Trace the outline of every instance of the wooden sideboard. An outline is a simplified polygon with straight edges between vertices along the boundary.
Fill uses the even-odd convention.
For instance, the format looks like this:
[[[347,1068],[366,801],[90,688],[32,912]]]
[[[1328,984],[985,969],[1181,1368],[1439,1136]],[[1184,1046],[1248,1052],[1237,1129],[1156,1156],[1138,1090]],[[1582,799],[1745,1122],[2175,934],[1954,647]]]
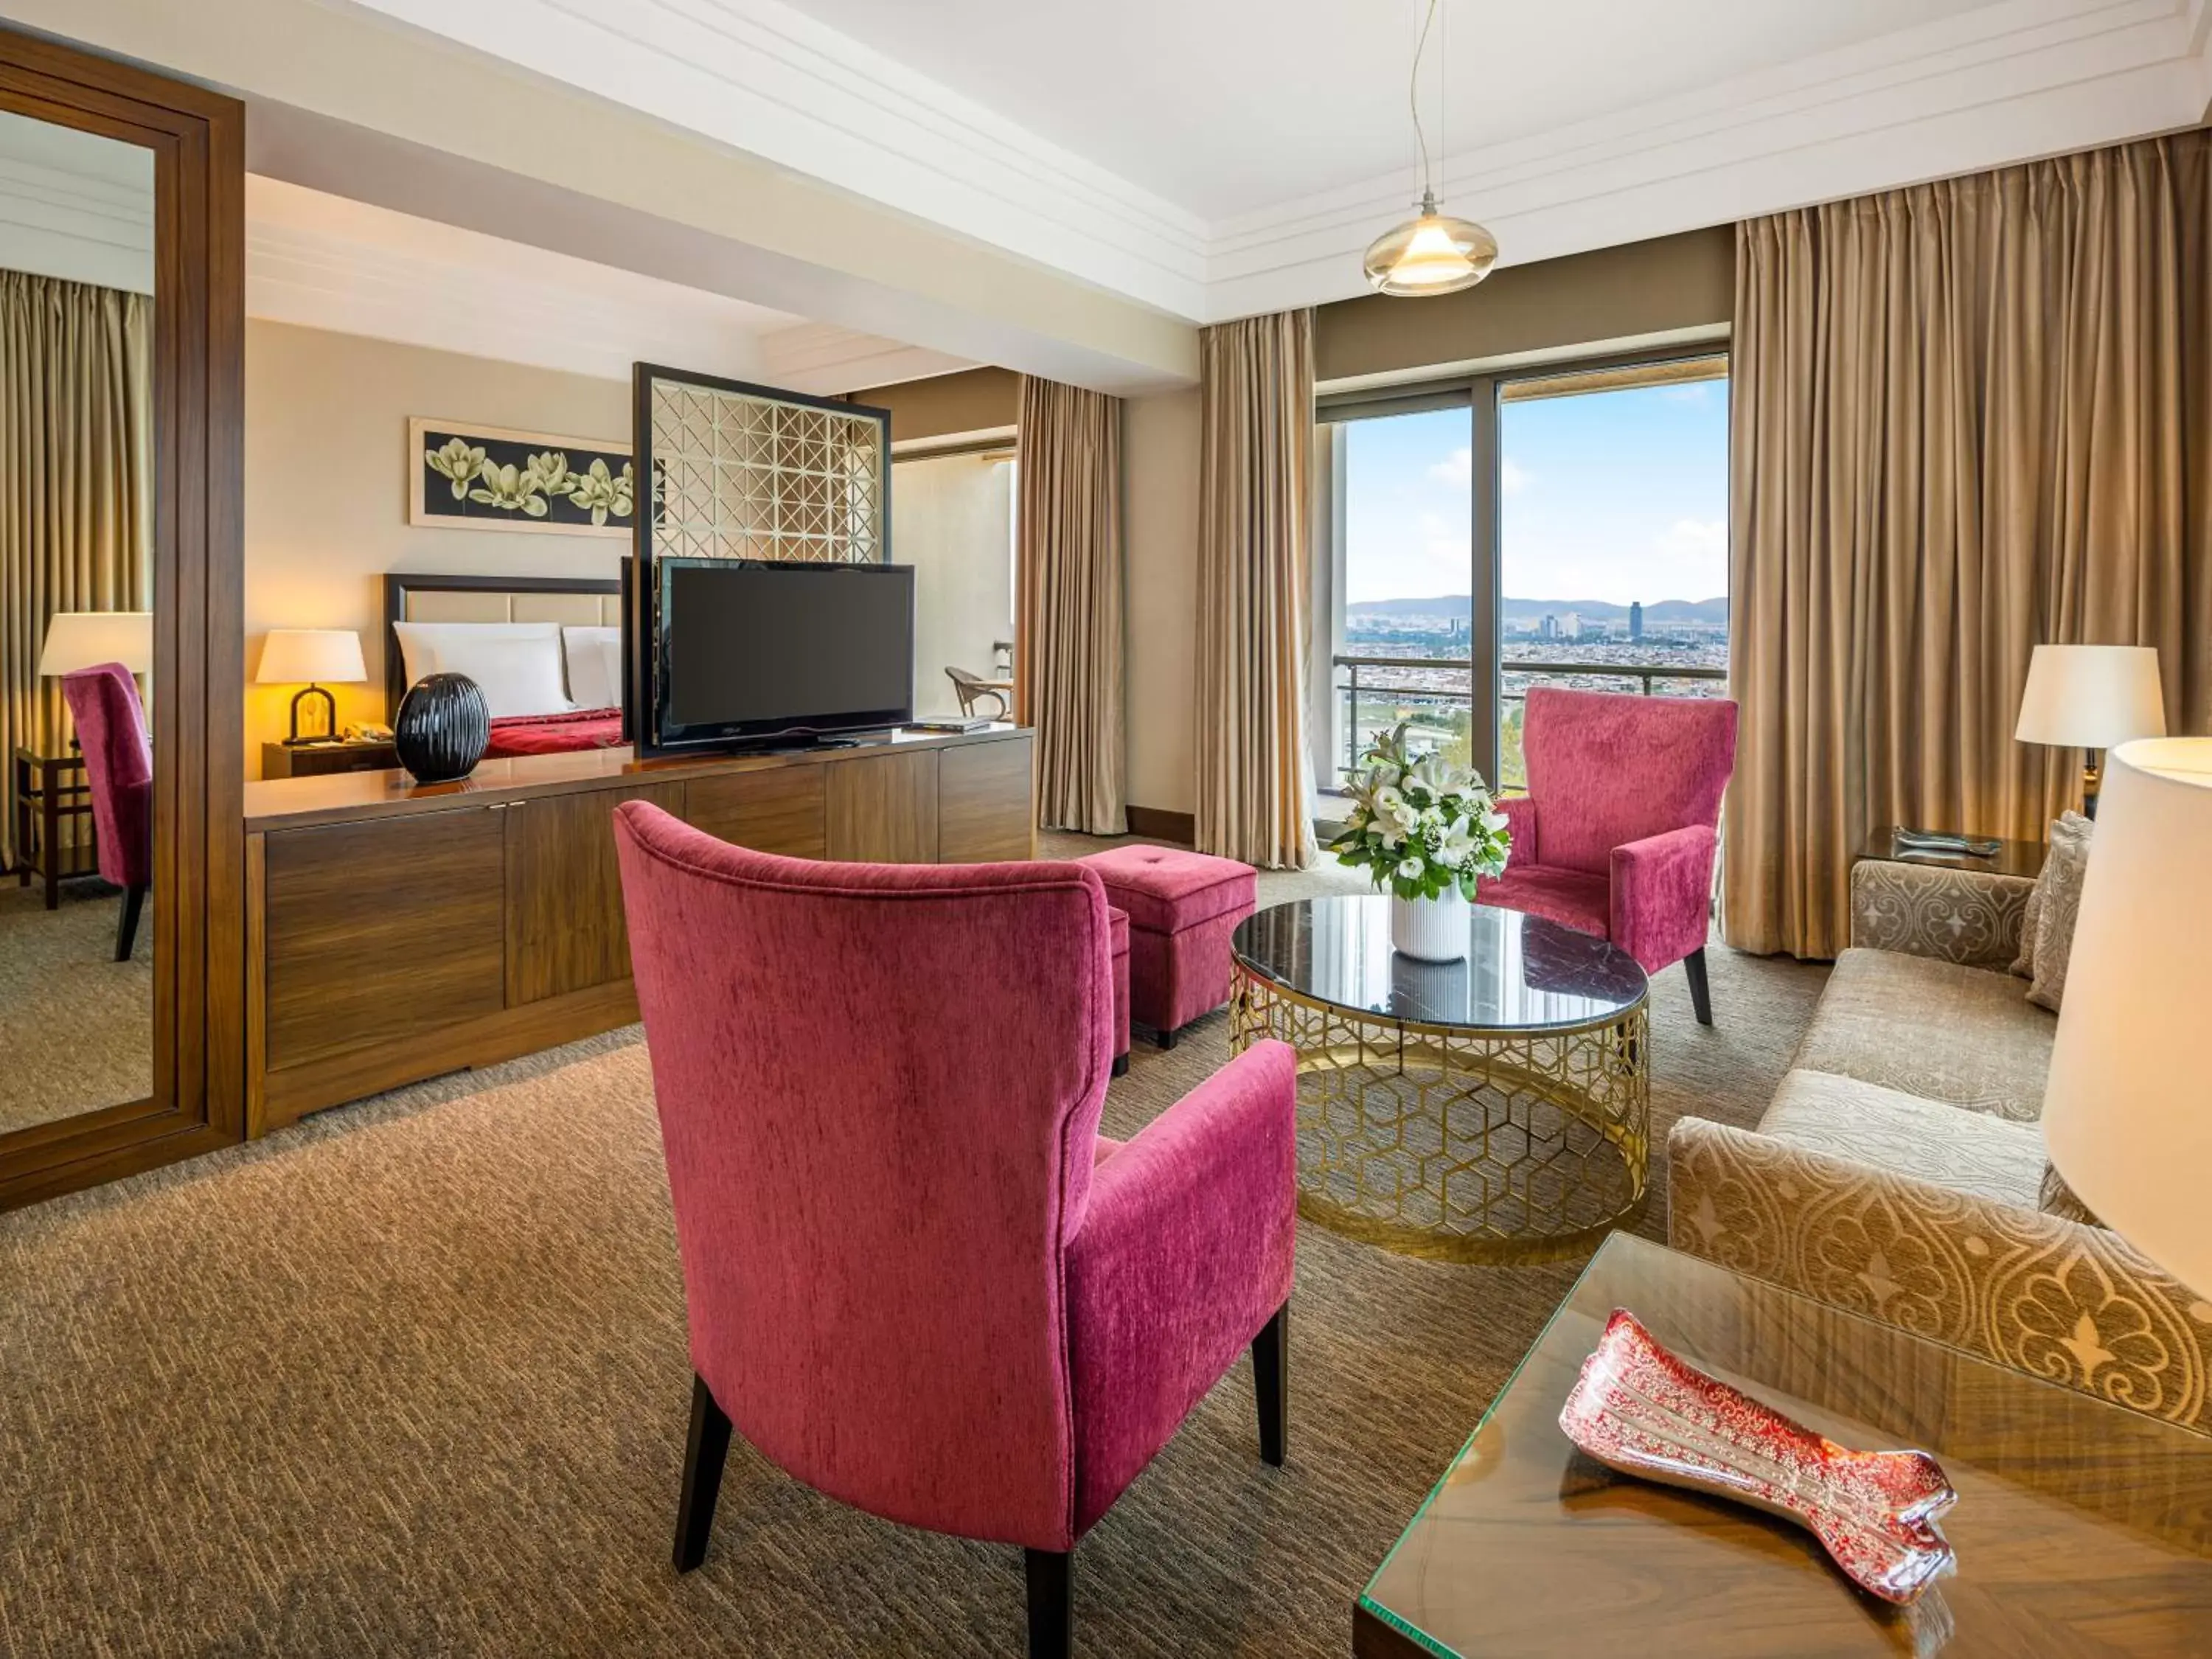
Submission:
[[[258,1135],[318,1109],[460,1068],[489,1064],[630,1023],[637,1018],[611,825],[612,809],[623,799],[646,799],[721,839],[785,855],[885,862],[977,862],[1034,856],[1031,733],[1007,725],[973,734],[918,734],[790,754],[636,763],[625,749],[487,762],[462,783],[422,786],[392,771],[265,781],[247,785],[249,1134]]]

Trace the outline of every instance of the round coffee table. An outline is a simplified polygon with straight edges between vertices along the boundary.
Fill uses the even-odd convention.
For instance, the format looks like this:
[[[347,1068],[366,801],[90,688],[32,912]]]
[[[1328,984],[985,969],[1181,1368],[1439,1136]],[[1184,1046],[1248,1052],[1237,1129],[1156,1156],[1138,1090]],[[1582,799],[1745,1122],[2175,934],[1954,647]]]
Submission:
[[[1297,1049],[1299,1212],[1337,1232],[1411,1255],[1465,1261],[1538,1261],[1574,1255],[1641,1212],[1647,1194],[1649,1139],[1647,977],[1633,959],[1606,941],[1513,910],[1474,906],[1467,959],[1436,964],[1400,957],[1390,947],[1389,898],[1366,894],[1301,899],[1255,913],[1234,933],[1231,1041],[1237,1052],[1263,1037],[1280,1038]]]

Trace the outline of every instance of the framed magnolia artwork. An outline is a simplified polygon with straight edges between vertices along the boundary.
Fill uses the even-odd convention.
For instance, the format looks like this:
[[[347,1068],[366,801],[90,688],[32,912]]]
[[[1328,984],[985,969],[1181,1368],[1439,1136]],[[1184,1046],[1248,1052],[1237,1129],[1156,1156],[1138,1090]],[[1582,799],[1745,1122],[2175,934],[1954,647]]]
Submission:
[[[631,537],[637,496],[631,447],[614,441],[569,438],[415,416],[409,423],[411,464],[410,525],[464,529],[538,532],[625,538]]]

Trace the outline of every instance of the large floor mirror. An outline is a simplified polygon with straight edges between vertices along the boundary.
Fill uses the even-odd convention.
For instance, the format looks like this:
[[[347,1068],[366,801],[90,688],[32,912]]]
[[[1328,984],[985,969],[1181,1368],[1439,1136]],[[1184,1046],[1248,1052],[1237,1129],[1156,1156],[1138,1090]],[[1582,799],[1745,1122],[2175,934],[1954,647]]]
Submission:
[[[238,750],[241,112],[231,100],[0,30],[0,1208],[234,1140],[242,1121]]]

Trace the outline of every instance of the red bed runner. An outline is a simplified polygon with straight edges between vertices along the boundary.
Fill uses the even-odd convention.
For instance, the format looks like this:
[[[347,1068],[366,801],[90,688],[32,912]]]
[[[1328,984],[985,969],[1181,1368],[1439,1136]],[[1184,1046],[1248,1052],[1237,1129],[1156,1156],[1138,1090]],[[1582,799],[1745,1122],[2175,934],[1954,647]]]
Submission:
[[[501,718],[491,721],[487,757],[508,757],[617,747],[623,743],[620,711],[615,708],[575,711],[560,715]]]

